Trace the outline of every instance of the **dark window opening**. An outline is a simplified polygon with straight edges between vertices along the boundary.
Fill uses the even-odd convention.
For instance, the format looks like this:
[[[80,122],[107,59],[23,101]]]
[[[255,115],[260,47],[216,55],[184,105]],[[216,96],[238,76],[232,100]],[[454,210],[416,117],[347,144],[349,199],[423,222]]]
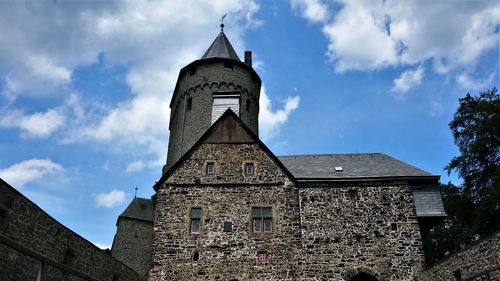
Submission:
[[[224,65],[224,69],[229,70],[231,70],[232,72],[233,68],[233,64],[229,62],[225,62]]]
[[[215,163],[213,162],[208,162],[206,165],[206,174],[209,175],[215,174]]]
[[[201,208],[191,208],[190,215],[190,233],[193,234],[200,234],[200,230],[201,214]]]
[[[112,277],[112,281],[119,281],[119,277],[118,276],[113,274]]]
[[[457,270],[453,271],[453,273],[455,280],[460,281],[458,280],[462,280],[461,272],[458,268]]]
[[[268,253],[266,252],[258,252],[257,255],[257,264],[262,265],[268,264],[270,260],[270,257]]]
[[[75,255],[74,251],[72,249],[68,248],[65,253],[63,261],[63,264],[70,265]]]
[[[358,190],[349,190],[348,193],[349,199],[352,201],[359,201],[361,198],[361,192]]]
[[[187,111],[191,110],[192,106],[192,97],[188,97],[190,98],[187,98],[186,110],[189,110]]]
[[[189,73],[192,77],[192,75],[196,74],[196,69],[197,71],[196,67],[192,67],[189,69]]]
[[[397,230],[397,223],[391,223],[391,229],[393,230]]]
[[[194,252],[193,257],[193,261],[198,261],[199,259],[199,252],[195,251],[197,252]]]
[[[248,112],[250,109],[251,105],[251,101],[252,100],[248,99],[246,101],[246,111]]]
[[[223,231],[226,232],[232,232],[232,222],[229,221],[225,221],[223,225]]]
[[[271,233],[272,231],[272,208],[270,207],[255,207],[253,208],[252,209],[252,214],[253,232],[256,233]]]
[[[254,175],[255,171],[254,168],[254,164],[252,163],[246,163],[245,166],[245,174],[248,175]]]

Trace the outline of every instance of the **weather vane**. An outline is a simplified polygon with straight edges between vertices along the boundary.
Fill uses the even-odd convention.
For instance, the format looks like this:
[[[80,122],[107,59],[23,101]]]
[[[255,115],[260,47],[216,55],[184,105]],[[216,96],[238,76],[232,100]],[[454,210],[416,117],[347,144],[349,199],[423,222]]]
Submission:
[[[135,193],[134,197],[137,197],[137,192],[138,188],[136,186],[135,189]]]
[[[220,22],[221,22],[220,26],[221,28],[221,32],[223,32],[224,24],[223,22],[225,18],[227,15],[228,14],[224,14],[221,18]]]

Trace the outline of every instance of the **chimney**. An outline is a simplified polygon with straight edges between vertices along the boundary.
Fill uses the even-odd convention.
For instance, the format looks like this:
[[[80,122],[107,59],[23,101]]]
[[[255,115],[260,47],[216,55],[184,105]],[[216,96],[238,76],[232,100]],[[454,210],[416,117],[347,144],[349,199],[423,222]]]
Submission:
[[[244,61],[247,65],[252,66],[252,52],[250,51],[245,51],[244,56]]]

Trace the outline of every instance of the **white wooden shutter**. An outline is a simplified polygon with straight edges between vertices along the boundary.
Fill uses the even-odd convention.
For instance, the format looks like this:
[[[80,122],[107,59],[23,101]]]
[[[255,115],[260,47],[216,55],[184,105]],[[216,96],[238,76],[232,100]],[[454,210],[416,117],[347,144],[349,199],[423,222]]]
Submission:
[[[212,115],[212,124],[229,108],[237,115],[239,116],[240,104],[239,100],[239,96],[235,96],[231,95],[232,96],[214,96],[213,100]]]

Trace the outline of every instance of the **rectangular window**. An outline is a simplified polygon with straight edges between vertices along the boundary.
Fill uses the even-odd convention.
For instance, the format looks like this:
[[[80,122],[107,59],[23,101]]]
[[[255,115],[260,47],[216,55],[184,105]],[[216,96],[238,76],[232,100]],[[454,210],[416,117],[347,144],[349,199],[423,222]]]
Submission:
[[[206,165],[206,174],[209,175],[215,174],[215,163],[213,162],[208,162]]]
[[[269,257],[268,253],[264,252],[258,252],[257,255],[257,264],[261,265],[268,264],[269,262]]]
[[[253,232],[256,233],[271,233],[272,231],[272,208],[270,207],[255,207],[253,208],[252,209],[252,214]]]
[[[254,175],[254,164],[252,163],[246,163],[245,166],[245,174],[248,175]]]
[[[361,199],[361,195],[360,191],[356,190],[350,190],[348,191],[349,199],[352,201],[359,201]]]
[[[200,230],[201,214],[201,208],[191,208],[190,215],[190,233],[193,234],[200,234]]]
[[[187,111],[191,110],[192,106],[192,97],[189,97],[187,100],[186,109]]]

